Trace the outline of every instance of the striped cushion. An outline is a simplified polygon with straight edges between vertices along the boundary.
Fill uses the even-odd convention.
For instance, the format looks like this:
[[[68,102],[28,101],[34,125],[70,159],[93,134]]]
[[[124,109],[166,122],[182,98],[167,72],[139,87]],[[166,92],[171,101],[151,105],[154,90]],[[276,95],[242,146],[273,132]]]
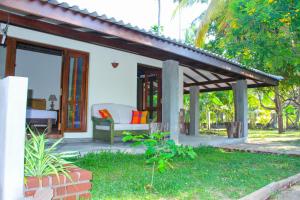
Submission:
[[[102,109],[104,110],[99,110],[99,115],[100,113],[101,118],[106,119],[112,119],[112,117],[110,113],[107,109]]]
[[[147,123],[147,119],[148,111],[132,111],[132,117],[131,124],[145,124]]]

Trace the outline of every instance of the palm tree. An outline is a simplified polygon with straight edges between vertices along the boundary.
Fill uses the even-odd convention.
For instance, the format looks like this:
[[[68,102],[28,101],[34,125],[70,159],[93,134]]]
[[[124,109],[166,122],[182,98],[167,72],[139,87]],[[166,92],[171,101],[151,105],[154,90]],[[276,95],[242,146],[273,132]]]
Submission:
[[[224,11],[226,10],[229,0],[209,0],[211,1],[205,0],[174,0],[174,2],[178,2],[178,6],[176,8],[174,12],[174,16],[176,14],[182,9],[186,7],[194,5],[196,3],[209,3],[209,5],[206,11],[200,15],[201,21],[198,28],[195,41],[195,45],[198,47],[203,47],[205,43],[205,38],[207,33],[209,29],[209,25],[218,17],[221,15],[219,14],[225,12],[225,14],[223,18],[224,20],[231,13]],[[223,25],[222,21],[220,25]]]
[[[159,0],[157,0],[158,6],[158,21],[157,26],[158,24],[158,29],[160,29],[161,23],[161,15],[160,17],[161,13],[161,1]],[[158,31],[159,33],[159,30]]]

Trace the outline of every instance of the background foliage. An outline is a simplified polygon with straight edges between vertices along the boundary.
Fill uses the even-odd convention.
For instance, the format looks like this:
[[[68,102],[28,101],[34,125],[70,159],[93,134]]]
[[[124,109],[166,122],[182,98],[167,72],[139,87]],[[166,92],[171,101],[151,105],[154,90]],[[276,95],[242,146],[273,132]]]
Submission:
[[[292,0],[220,0],[203,1],[197,0],[183,0],[179,2],[177,9],[182,9],[187,6],[192,6],[196,3],[210,3],[209,8],[198,16],[198,26],[197,19],[193,22],[190,29],[186,31],[186,42],[191,43],[227,57],[236,60],[241,63],[269,73],[282,76],[284,79],[278,87],[248,90],[249,110],[250,125],[257,128],[262,127],[268,127],[272,128],[279,127],[279,132],[283,132],[286,127],[299,128],[300,92],[300,46],[299,42],[300,34],[300,1]],[[200,96],[201,122],[203,124],[207,123],[207,113],[211,112],[211,120],[215,123],[222,121],[232,120],[233,116],[232,99],[232,91],[204,94]]]

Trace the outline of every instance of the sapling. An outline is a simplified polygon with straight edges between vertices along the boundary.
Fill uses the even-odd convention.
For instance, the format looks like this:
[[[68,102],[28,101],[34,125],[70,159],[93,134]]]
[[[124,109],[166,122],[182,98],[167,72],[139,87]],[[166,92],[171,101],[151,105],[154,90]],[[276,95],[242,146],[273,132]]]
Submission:
[[[176,145],[174,141],[168,138],[170,132],[159,132],[153,133],[149,135],[134,135],[129,132],[124,132],[123,142],[129,142],[129,141],[133,142],[132,146],[142,146],[146,147],[145,153],[146,159],[146,164],[152,164],[151,183],[144,188],[147,190],[154,190],[154,176],[156,169],[160,173],[173,168],[172,162],[175,157],[188,157],[194,159],[197,155],[192,147],[180,145]]]

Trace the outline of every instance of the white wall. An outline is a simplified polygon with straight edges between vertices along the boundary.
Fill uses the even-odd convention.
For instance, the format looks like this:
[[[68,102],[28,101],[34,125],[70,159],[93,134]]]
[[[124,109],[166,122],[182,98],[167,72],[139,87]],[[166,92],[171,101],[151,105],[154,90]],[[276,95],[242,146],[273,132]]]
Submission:
[[[62,61],[62,57],[60,56],[53,55],[41,53],[19,49],[17,49],[15,75],[23,77],[28,77],[29,82],[28,83],[28,89],[31,89],[33,91],[32,95],[33,98],[37,98],[46,99],[47,103],[47,109],[51,108],[50,107],[50,103],[48,100],[49,94],[55,94],[58,100],[58,101],[53,103],[55,104],[55,109],[59,109],[60,101],[61,73]]]
[[[137,63],[141,63],[157,67],[162,67],[162,62],[159,60],[149,58],[108,48],[74,40],[52,35],[26,29],[12,26],[10,26],[8,35],[14,37],[37,42],[49,44],[62,47],[89,52],[90,55],[89,66],[88,115],[88,131],[85,133],[65,133],[65,137],[69,138],[80,137],[92,137],[91,105],[98,103],[103,103],[107,102],[118,103],[136,106],[137,92]],[[113,69],[111,64],[114,61],[120,62],[118,68]]]
[[[19,200],[23,199],[24,175],[24,154],[25,132],[26,101],[27,95],[27,78],[15,77],[7,77],[7,78],[0,80],[0,147],[0,200]]]

